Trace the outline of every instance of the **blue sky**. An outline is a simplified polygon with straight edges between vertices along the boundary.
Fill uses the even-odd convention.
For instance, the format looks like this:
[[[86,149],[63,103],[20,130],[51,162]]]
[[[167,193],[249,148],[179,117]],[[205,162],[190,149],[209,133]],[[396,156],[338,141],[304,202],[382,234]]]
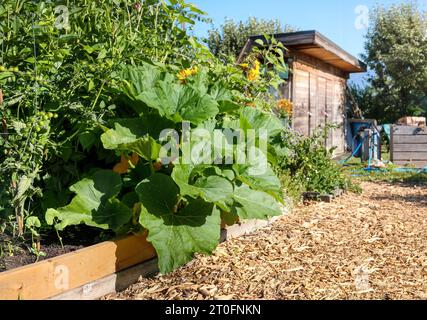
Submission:
[[[358,58],[363,51],[366,19],[364,19],[366,10],[372,8],[375,4],[390,5],[397,2],[403,2],[405,1],[387,0],[299,0],[192,0],[191,2],[195,4],[201,9],[207,12],[209,16],[213,21],[213,25],[220,26],[226,17],[236,20],[246,20],[249,16],[266,19],[279,19],[283,24],[287,23],[301,30],[317,30],[335,42],[344,49]],[[199,22],[195,29],[196,36],[205,36],[211,26]],[[427,0],[418,0],[420,6],[427,8]],[[356,82],[360,82],[360,76],[352,77]]]

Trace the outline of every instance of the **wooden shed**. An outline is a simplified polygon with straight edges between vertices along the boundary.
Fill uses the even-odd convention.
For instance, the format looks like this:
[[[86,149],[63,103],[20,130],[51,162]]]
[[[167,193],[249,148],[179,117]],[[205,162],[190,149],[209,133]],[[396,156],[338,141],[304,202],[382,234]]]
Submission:
[[[286,56],[290,71],[287,83],[281,90],[281,96],[292,101],[294,108],[292,121],[294,129],[305,135],[311,135],[319,126],[323,126],[327,123],[333,123],[339,125],[338,129],[330,130],[329,135],[325,142],[327,147],[336,147],[336,154],[342,153],[346,151],[346,95],[347,81],[351,73],[359,73],[366,72],[366,65],[317,31],[304,31],[300,32],[288,33],[274,35],[275,39],[283,43],[287,50]],[[256,40],[260,39],[264,40],[265,36],[254,36],[249,38],[239,58],[240,61],[257,45]]]

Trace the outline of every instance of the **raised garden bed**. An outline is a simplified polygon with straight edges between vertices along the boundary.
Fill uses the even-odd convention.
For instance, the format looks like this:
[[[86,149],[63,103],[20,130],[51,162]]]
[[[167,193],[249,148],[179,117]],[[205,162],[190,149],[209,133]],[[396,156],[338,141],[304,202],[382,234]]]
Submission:
[[[38,300],[47,299],[86,300],[97,299],[105,295],[120,291],[137,282],[139,278],[149,276],[158,272],[157,265],[156,253],[151,244],[147,242],[145,236],[130,236],[116,241],[108,241],[70,253],[15,269],[0,273],[0,300]],[[277,217],[268,221],[252,220],[229,227],[222,228],[221,241],[226,241],[252,232],[269,225],[278,219]]]
[[[33,300],[46,299],[90,283],[154,258],[156,256],[154,248],[146,241],[144,236],[132,236],[117,240],[105,242],[47,260],[15,269],[0,273],[0,300],[14,300],[18,299]]]

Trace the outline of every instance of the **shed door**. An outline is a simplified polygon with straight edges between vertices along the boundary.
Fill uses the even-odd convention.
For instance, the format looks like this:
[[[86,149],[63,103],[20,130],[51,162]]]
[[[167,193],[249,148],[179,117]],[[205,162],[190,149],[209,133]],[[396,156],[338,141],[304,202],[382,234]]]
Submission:
[[[294,77],[294,88],[295,92],[294,97],[294,114],[293,123],[294,129],[301,133],[301,134],[308,135],[310,134],[309,104],[310,102],[310,76],[309,72],[300,70],[295,70]]]

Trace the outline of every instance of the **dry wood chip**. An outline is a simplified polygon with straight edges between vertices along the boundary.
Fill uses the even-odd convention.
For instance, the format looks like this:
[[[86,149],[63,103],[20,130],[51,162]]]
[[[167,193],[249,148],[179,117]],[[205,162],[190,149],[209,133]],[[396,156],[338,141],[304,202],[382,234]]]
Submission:
[[[121,293],[109,296],[104,299],[154,299],[165,300],[176,299],[195,300],[210,299],[223,300],[272,299],[316,299],[320,300],[351,299],[427,299],[427,185],[372,183],[363,183],[363,195],[347,193],[330,203],[315,203],[296,205],[292,214],[284,216],[272,225],[247,236],[221,244],[212,256],[197,255],[194,261],[171,274],[142,280]]]

